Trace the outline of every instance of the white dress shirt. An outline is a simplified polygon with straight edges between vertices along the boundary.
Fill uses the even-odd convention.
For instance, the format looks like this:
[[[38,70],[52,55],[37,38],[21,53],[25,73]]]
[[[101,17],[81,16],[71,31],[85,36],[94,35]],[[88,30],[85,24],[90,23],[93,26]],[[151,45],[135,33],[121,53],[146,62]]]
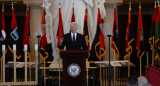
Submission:
[[[76,41],[77,33],[78,32],[74,33],[71,32],[71,36],[73,41],[73,33],[75,37],[75,41]]]

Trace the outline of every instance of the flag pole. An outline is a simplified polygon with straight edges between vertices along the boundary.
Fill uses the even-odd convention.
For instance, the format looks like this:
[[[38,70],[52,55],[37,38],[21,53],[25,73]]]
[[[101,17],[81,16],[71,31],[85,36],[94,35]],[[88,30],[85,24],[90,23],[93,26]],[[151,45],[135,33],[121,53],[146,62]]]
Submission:
[[[30,56],[29,58],[29,69],[30,81],[31,83],[31,66],[30,61],[31,63]]]
[[[111,69],[110,65],[111,67],[110,62],[110,39],[111,35],[107,35],[109,39],[109,86],[111,86],[111,72],[110,74],[111,70]]]
[[[130,75],[130,56],[129,54],[128,65],[128,78]],[[131,0],[129,3],[129,8],[131,8]],[[130,21],[130,20],[129,19],[129,21]]]
[[[115,60],[115,52],[116,54],[115,50],[115,46],[114,49],[114,86],[116,86],[116,73]],[[116,5],[114,2],[114,7],[115,9]],[[116,16],[117,16],[117,15],[116,14]]]
[[[2,63],[3,57],[2,55],[1,60],[1,83],[2,81],[2,69],[3,61]],[[4,8],[4,3],[3,1],[2,8],[3,10]],[[3,46],[3,45],[2,44],[2,46]],[[4,53],[3,52],[3,54],[4,54]]]
[[[128,78],[130,75],[130,57],[129,55],[128,64]]]
[[[2,81],[2,63],[3,65],[2,61],[3,57],[1,57],[1,83]]]
[[[60,72],[61,74],[60,67],[60,63],[61,65],[60,60],[60,51],[62,50],[59,50],[59,86],[61,85],[61,76]],[[59,2],[59,8],[61,8],[61,2]],[[60,15],[60,14],[59,13],[59,15]]]
[[[44,86],[46,86],[46,78],[45,80],[46,76],[46,71],[45,67],[46,67],[45,63],[46,63],[44,58]]]
[[[60,86],[60,76],[61,78],[60,71],[60,53],[59,56],[59,86]]]
[[[154,38],[156,37],[153,37],[153,44],[152,55],[152,65],[154,65]]]
[[[116,71],[115,58],[115,49],[114,51],[114,86],[116,86]]]
[[[146,52],[147,56],[147,68],[149,65],[149,61],[148,52]]]
[[[142,67],[141,58],[140,61],[140,76],[142,76]]]
[[[100,86],[102,86],[102,74],[101,71],[102,73],[101,66],[101,56],[100,58]],[[100,57],[101,55],[101,50],[99,51],[100,53]]]
[[[87,86],[88,86],[88,63],[89,65],[88,61],[88,57],[87,60]]]

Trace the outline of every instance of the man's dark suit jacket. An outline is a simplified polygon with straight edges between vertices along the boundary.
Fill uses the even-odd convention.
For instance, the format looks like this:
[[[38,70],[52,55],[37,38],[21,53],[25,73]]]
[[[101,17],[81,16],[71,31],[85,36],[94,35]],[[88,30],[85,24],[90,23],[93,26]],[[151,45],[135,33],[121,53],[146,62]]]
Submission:
[[[88,50],[88,48],[86,44],[84,36],[78,33],[77,32],[76,41],[74,44],[71,37],[71,33],[67,33],[69,34],[65,34],[64,37],[62,44],[59,45],[59,49],[64,49],[65,45],[66,46],[66,50]]]

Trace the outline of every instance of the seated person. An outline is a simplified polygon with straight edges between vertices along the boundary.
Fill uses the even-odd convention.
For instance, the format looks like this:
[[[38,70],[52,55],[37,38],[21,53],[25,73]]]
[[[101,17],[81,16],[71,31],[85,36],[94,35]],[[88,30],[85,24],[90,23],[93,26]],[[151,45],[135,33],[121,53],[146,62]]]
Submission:
[[[148,83],[148,81],[146,77],[142,76],[141,75],[138,79],[138,86],[143,86],[143,85]]]
[[[136,77],[130,76],[129,78],[128,76],[127,82],[127,86],[138,86],[138,81]]]
[[[86,44],[84,36],[76,32],[76,31],[78,28],[78,26],[76,22],[72,22],[70,25],[70,28],[71,32],[67,34],[65,34],[63,39],[60,39],[60,42],[59,49],[64,49],[65,45],[66,46],[66,50],[88,50],[88,48]]]

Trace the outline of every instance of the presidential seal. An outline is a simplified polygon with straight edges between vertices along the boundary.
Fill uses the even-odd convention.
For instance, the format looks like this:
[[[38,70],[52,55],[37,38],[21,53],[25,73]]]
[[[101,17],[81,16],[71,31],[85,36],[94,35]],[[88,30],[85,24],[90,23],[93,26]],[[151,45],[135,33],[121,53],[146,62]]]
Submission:
[[[73,77],[76,77],[80,74],[81,70],[79,65],[77,64],[73,64],[69,65],[67,70],[69,75]]]

